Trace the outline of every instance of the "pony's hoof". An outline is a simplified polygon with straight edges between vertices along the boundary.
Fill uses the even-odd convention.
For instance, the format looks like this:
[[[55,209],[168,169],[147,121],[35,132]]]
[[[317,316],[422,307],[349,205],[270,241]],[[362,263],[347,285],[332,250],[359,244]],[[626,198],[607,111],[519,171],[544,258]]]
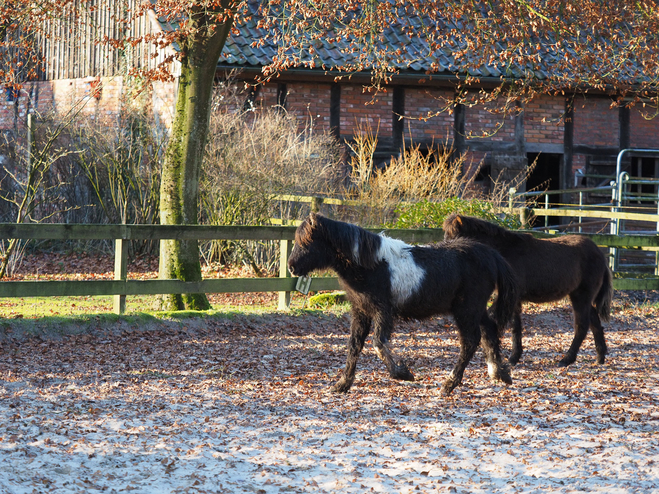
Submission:
[[[398,380],[407,381],[414,381],[415,378],[412,372],[403,364],[396,369],[394,373],[392,373],[391,377]]]
[[[519,355],[511,355],[508,359],[509,364],[512,366],[516,366],[519,362],[521,358],[521,356]]]
[[[447,380],[442,386],[441,390],[443,395],[445,396],[449,396],[452,392],[459,384],[460,383],[457,383],[452,380]]]
[[[500,369],[500,371],[497,376],[499,380],[505,383],[505,384],[512,385],[512,378],[508,369]]]
[[[352,383],[341,380],[329,389],[332,393],[343,394],[347,393],[348,392],[350,388]]]
[[[597,364],[599,364],[601,365],[605,363],[605,356],[603,355],[598,355],[597,358]]]
[[[559,361],[557,365],[560,367],[566,367],[570,365],[575,362],[576,359],[575,358],[571,358],[565,357]]]

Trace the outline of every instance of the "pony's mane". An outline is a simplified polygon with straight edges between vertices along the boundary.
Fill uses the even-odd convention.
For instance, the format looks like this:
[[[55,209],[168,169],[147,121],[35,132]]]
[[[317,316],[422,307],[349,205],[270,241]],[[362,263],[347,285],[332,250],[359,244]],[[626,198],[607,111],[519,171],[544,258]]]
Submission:
[[[345,259],[352,263],[367,268],[373,268],[377,262],[376,255],[381,240],[379,236],[353,224],[332,220],[316,213],[311,213],[297,229],[295,237],[296,242],[303,246],[309,245],[312,241],[315,232],[319,233],[322,241],[329,245]]]
[[[453,213],[444,220],[443,227],[446,237],[451,238],[459,236],[496,238],[509,241],[514,240],[522,241],[528,238],[528,234],[511,231],[488,221],[473,217]]]

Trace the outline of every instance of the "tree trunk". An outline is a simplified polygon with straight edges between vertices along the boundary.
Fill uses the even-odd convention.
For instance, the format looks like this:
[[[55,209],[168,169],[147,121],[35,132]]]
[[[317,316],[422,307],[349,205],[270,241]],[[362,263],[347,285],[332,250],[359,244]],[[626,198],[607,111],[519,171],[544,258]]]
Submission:
[[[230,19],[223,24],[213,24],[213,17],[201,12],[190,17],[190,21],[195,23],[198,28],[197,33],[184,40],[181,45],[182,55],[176,110],[170,139],[163,163],[160,206],[161,224],[198,224],[198,201],[199,179],[209,124],[212,91],[217,62],[231,27]],[[201,281],[200,253],[197,241],[162,240],[160,244],[160,255],[159,278],[164,279],[179,279],[185,281]],[[180,310],[184,309],[201,310],[209,309],[210,305],[205,294],[163,295],[161,302],[161,310]]]

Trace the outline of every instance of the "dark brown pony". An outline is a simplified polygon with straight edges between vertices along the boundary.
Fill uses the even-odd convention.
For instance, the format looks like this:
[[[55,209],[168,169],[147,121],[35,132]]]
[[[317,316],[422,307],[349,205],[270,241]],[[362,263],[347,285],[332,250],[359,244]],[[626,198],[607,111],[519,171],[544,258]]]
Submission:
[[[517,277],[521,298],[513,320],[513,345],[509,361],[514,365],[519,361],[522,351],[521,301],[544,303],[559,300],[567,296],[572,304],[574,315],[574,336],[571,346],[560,362],[559,366],[567,366],[574,362],[590,326],[594,337],[598,363],[603,365],[607,351],[601,320],[609,321],[612,293],[612,276],[604,255],[594,242],[585,236],[568,235],[547,239],[538,239],[527,233],[510,231],[489,222],[476,218],[452,213],[444,222],[445,239],[464,237],[479,241],[497,249],[510,264]]]
[[[507,365],[501,362],[498,326],[507,324],[515,311],[518,298],[515,278],[508,263],[493,249],[468,239],[463,239],[426,246],[412,246],[401,241],[372,233],[352,224],[332,220],[313,213],[297,228],[294,248],[288,260],[289,271],[295,276],[305,276],[315,270],[331,269],[336,272],[352,306],[352,319],[347,361],[343,375],[332,389],[336,392],[346,393],[354,382],[357,361],[369,332],[373,329],[373,344],[378,355],[385,363],[391,377],[402,380],[414,380],[406,364],[395,357],[389,343],[396,318],[424,319],[437,314],[452,313],[459,332],[461,348],[457,363],[443,386],[443,393],[448,394],[461,383],[464,371],[480,343],[485,351],[490,378],[512,383]],[[496,287],[498,294],[494,320],[488,315],[487,304]]]

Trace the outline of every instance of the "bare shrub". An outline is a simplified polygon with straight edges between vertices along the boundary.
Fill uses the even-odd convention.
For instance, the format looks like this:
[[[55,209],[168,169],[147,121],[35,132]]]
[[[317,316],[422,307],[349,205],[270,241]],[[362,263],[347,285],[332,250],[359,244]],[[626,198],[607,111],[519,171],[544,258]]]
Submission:
[[[400,204],[416,202],[424,200],[441,201],[451,197],[478,194],[474,186],[475,173],[465,174],[463,170],[466,159],[464,155],[457,155],[451,147],[432,147],[423,150],[418,143],[404,150],[398,157],[393,157],[386,166],[379,168],[375,165],[374,154],[377,144],[377,134],[368,127],[360,127],[349,147],[352,152],[350,160],[350,183],[346,193],[363,204],[358,217],[359,223],[371,225],[382,225],[390,223],[394,218],[396,209]]]
[[[290,201],[272,201],[273,196],[280,194],[332,194],[338,190],[336,172],[340,154],[335,140],[329,133],[318,132],[309,124],[300,131],[297,119],[280,109],[240,112],[225,111],[240,105],[228,102],[225,92],[216,94],[216,107],[211,116],[209,137],[200,185],[201,207],[200,215],[204,223],[223,225],[269,225],[271,217],[280,217],[285,223],[300,216],[300,205]],[[202,252],[208,262],[245,262],[259,272],[256,266],[263,266],[271,272],[278,261],[277,245],[270,242],[253,242],[213,241],[202,244]]]

